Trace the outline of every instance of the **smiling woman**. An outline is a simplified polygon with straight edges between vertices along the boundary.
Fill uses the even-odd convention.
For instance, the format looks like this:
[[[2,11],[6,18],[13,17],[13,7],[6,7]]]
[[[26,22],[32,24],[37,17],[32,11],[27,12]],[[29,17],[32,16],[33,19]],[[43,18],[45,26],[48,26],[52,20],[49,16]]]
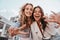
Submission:
[[[30,26],[32,22],[32,18],[33,6],[31,3],[26,3],[21,9],[20,11],[21,15],[21,17],[19,19],[19,24],[20,22],[19,28],[12,28],[12,26],[9,30],[9,34],[12,36],[19,34],[20,34],[20,39],[23,40],[30,40],[30,33],[31,29],[30,31]],[[19,15],[20,15],[20,14],[19,13]],[[13,29],[14,29],[14,30],[13,31]],[[11,32],[11,30],[12,30],[12,31]]]
[[[50,36],[48,36],[43,32],[47,32],[44,30],[46,30],[47,26],[47,22],[43,20],[46,18],[43,18],[44,14],[42,8],[39,6],[35,6],[37,7],[34,7],[33,13],[32,18],[33,16],[33,23],[31,25],[31,29],[33,37],[33,40],[43,40],[43,38],[47,38],[44,40],[49,40],[50,38]],[[49,33],[47,33],[47,34],[48,34]]]

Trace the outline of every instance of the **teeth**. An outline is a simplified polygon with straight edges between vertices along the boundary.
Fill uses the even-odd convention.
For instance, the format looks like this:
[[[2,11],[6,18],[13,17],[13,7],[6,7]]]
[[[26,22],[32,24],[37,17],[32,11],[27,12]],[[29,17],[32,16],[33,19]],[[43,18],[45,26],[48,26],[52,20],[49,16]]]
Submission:
[[[39,16],[34,16],[37,17],[41,17]]]

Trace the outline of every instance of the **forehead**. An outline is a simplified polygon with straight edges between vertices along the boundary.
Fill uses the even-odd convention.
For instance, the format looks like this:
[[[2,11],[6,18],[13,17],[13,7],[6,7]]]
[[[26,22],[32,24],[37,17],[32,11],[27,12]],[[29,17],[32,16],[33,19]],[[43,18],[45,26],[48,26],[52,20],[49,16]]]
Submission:
[[[42,9],[38,8],[35,8],[35,11],[40,11]]]
[[[25,8],[33,8],[33,6],[31,5],[26,5]]]

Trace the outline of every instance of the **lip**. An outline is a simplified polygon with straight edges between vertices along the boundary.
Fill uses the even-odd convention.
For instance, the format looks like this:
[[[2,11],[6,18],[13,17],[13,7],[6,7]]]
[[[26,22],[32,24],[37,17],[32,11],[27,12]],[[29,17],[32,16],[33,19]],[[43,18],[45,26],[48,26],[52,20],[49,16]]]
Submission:
[[[41,17],[39,16],[34,16],[37,17]]]
[[[36,21],[40,20],[40,16],[34,16],[34,18]]]
[[[27,14],[31,15],[30,14],[32,13],[27,12]]]

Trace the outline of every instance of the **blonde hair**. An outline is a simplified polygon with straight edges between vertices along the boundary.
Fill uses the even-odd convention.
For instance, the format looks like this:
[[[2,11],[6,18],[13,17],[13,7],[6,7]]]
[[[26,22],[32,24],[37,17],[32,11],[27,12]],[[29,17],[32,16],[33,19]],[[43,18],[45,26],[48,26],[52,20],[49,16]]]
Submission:
[[[22,17],[19,18],[20,24],[20,26],[26,23],[27,22],[27,18],[24,13],[25,9],[25,8],[27,5],[31,5],[32,7],[34,6],[30,3],[26,3],[22,8],[20,12],[18,12],[22,14],[20,16]]]

